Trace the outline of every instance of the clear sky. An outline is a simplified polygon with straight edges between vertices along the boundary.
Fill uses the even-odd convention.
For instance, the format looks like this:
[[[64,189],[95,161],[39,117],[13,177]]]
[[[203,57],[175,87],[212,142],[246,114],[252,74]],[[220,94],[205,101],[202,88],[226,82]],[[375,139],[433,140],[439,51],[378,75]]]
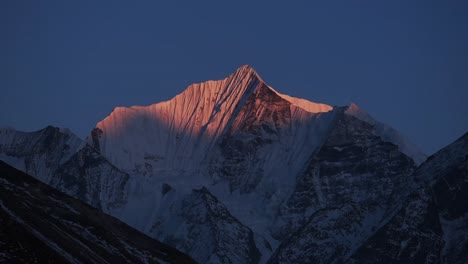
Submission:
[[[0,1],[0,125],[28,131],[37,130],[49,124],[69,128],[84,138],[94,126],[117,106],[146,105],[171,98],[192,83],[212,79],[222,79],[244,63],[253,66],[268,84],[283,93],[333,105],[346,105],[353,101],[379,120],[392,126],[406,135],[429,154],[450,143],[468,130],[468,4],[466,0],[414,1],[353,0],[339,1],[94,1],[12,1]]]

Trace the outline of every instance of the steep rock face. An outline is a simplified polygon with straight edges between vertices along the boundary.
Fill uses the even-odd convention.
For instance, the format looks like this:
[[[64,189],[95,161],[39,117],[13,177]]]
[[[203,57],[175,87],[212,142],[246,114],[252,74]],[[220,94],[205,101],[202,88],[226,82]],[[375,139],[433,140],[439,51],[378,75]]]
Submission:
[[[306,224],[289,238],[282,243],[268,261],[268,263],[338,263],[343,262],[348,252],[360,242],[365,235],[366,216],[368,213],[357,205],[352,203],[339,207],[322,209],[314,213]]]
[[[445,243],[441,256],[444,263],[465,263],[468,258],[468,208],[467,204],[468,198],[468,150],[464,156],[464,161],[446,171],[446,174],[440,178],[432,185],[433,195],[437,203],[437,207],[444,234],[443,238]],[[468,143],[468,133],[465,137],[465,143]],[[465,149],[468,149],[468,144],[465,144]]]
[[[292,185],[293,177],[284,176],[295,175],[302,169],[308,158],[323,139],[333,118],[334,112],[318,113],[312,113],[296,106],[284,99],[268,86],[264,84],[257,88],[247,100],[238,115],[233,119],[232,124],[216,145],[209,161],[209,172],[216,182],[225,180],[229,182],[231,191],[238,190],[242,193],[248,193],[253,191],[265,176],[270,181],[275,179],[285,185]]]
[[[41,130],[34,132],[23,132],[12,129],[0,129],[0,159],[5,161],[17,168],[24,171],[29,174],[33,175],[37,178],[46,183],[50,182],[52,176],[60,165],[67,161],[78,149],[82,141],[76,136],[68,130],[49,126]]]
[[[393,128],[376,120],[363,110],[356,105],[357,104],[351,103],[346,111],[346,114],[353,116],[373,126],[373,133],[381,138],[385,141],[390,142],[398,146],[400,151],[413,159],[418,166],[428,157],[424,153],[408,139]]]
[[[250,192],[256,187],[264,173],[264,168],[261,166],[256,166],[264,156],[263,153],[259,153],[261,148],[272,143],[280,141],[281,130],[291,122],[291,118],[290,103],[286,101],[270,90],[264,84],[254,91],[253,95],[248,98],[242,110],[234,120],[232,125],[224,136],[220,144],[220,155],[215,155],[215,159],[211,162],[213,166],[211,170],[216,181],[226,180],[230,183],[231,191],[239,189],[243,192]]]
[[[331,261],[344,261],[357,246],[371,235],[386,217],[390,216],[395,209],[395,205],[411,191],[410,176],[415,168],[413,160],[399,151],[398,146],[384,141],[374,133],[374,126],[345,113],[344,108],[335,117],[334,124],[330,130],[327,139],[298,178],[293,192],[281,207],[279,217],[273,234],[278,240],[283,241],[271,259],[270,263],[280,263],[288,258],[288,263],[302,263],[303,258],[313,263],[327,263]],[[301,247],[305,250],[296,250]]]
[[[381,139],[372,133],[373,126],[369,124],[344,113],[339,113],[328,137],[318,152],[310,161],[303,174],[298,177],[294,191],[281,209],[281,214],[286,223],[279,229],[278,237],[293,233],[316,211],[322,208],[335,207],[352,202],[368,207],[381,207],[382,210],[387,210],[386,206],[402,197],[409,181],[409,176],[415,168],[414,162],[410,158],[398,151],[398,147]]]
[[[177,201],[168,208],[174,212],[167,219],[161,218],[156,225],[152,227],[152,235],[188,254],[201,263],[258,263],[260,257],[260,253],[255,244],[253,232],[234,217],[230,213],[223,204],[204,187],[200,189],[195,189],[181,200]],[[173,232],[166,232],[169,228]]]
[[[0,249],[0,262],[11,263],[140,263],[195,263],[192,259],[174,249],[148,237],[117,220],[95,209],[48,186],[0,161],[0,234],[1,238]]]
[[[107,213],[111,212],[113,209],[121,207],[126,202],[127,196],[127,186],[129,178],[128,174],[122,172],[110,163],[90,146],[86,145],[65,163],[59,167],[49,184],[57,189],[83,201]]]
[[[89,145],[85,144],[69,130],[50,126],[34,132],[23,132],[10,129],[0,129],[0,159],[46,183],[53,187],[102,210],[107,213],[123,205],[126,201],[126,189],[128,184],[129,176],[121,171],[111,164],[101,155]]]
[[[372,237],[364,243],[352,257],[350,261],[356,263],[393,263],[397,262],[404,263],[465,263],[468,258],[468,209],[466,205],[468,183],[468,132],[457,141],[430,157],[418,169],[415,173],[415,179],[420,185],[420,189],[413,192],[396,215]]]
[[[437,212],[434,200],[427,190],[422,190],[412,194],[409,198],[408,202],[387,225],[382,228],[373,236],[356,252],[350,261],[352,263],[440,263],[439,257],[444,243],[442,239],[442,231]]]

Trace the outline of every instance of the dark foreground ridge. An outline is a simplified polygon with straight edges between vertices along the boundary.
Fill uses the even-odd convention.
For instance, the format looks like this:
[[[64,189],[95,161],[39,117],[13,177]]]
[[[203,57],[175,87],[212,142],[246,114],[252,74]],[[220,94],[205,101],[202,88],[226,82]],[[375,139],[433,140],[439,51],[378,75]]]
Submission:
[[[175,249],[150,238],[116,219],[99,211],[84,203],[52,188],[44,184],[30,176],[0,161],[0,263],[7,263],[160,263],[196,263],[191,258]]]

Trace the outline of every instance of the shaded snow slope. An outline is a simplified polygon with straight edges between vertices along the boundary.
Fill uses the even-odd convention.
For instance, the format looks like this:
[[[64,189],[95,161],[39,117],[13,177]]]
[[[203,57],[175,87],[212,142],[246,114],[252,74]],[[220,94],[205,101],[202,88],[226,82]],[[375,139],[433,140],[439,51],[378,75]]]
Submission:
[[[393,128],[376,120],[372,117],[366,112],[357,106],[355,103],[351,103],[346,111],[346,113],[362,120],[374,126],[374,133],[379,136],[384,140],[392,143],[398,146],[401,152],[412,158],[418,165],[422,163],[427,157],[423,152],[408,139],[400,133]]]
[[[53,187],[85,202],[107,213],[126,204],[126,192],[129,176],[114,166],[95,150],[80,139],[67,129],[49,126],[41,130],[33,132],[24,132],[11,129],[0,129],[0,160],[6,162],[12,166],[29,174]]]
[[[420,186],[408,197],[394,217],[363,244],[350,259],[350,263],[466,263],[468,259],[468,207],[466,202],[468,198],[468,132],[459,139],[430,157],[415,172],[416,179]]]
[[[77,152],[82,140],[67,129],[49,126],[41,130],[33,132],[24,132],[15,130],[10,128],[0,129],[0,160],[7,162],[16,168],[34,176],[44,182],[49,183],[57,168],[68,160]]]
[[[328,134],[327,139],[310,161],[303,173],[297,179],[293,193],[282,203],[273,234],[282,243],[268,262],[273,263],[343,263],[354,249],[370,236],[390,214],[405,194],[411,191],[409,184],[415,165],[411,159],[399,151],[396,145],[384,141],[373,133],[373,126],[347,114],[341,112],[336,115],[334,125]]]

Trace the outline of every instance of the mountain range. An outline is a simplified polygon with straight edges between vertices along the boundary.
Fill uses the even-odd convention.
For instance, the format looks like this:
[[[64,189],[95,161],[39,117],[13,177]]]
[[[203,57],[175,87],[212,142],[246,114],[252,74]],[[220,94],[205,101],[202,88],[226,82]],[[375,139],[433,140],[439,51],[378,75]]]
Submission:
[[[50,127],[34,132],[22,132],[11,129],[0,129],[0,160],[31,175],[50,186],[120,220],[150,237],[175,248],[202,263],[467,263],[468,253],[467,183],[468,179],[468,134],[428,158],[413,144],[396,130],[376,120],[356,105],[332,106],[282,94],[266,84],[251,66],[243,66],[223,80],[194,84],[170,100],[147,106],[117,107],[82,140],[67,129]]]

